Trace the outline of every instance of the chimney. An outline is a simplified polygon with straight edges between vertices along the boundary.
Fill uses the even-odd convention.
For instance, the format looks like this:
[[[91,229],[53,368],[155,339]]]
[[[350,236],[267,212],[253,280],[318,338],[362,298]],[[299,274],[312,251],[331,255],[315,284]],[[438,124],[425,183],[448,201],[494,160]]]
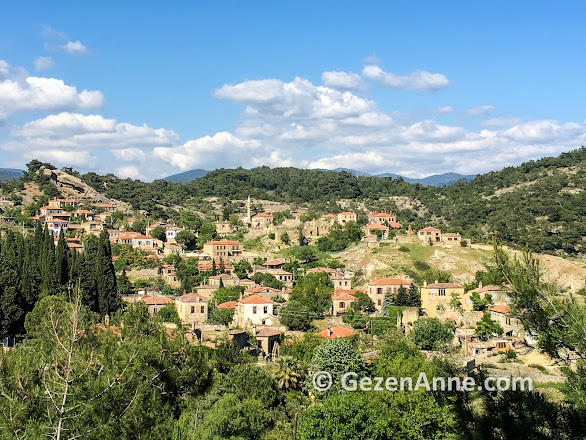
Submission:
[[[331,328],[328,327],[327,330],[327,335],[329,338],[332,334]]]
[[[256,336],[258,332],[257,329],[256,325],[254,328],[253,326],[253,336]]]
[[[437,284],[439,282],[436,278],[435,283]]]
[[[373,284],[376,280],[376,274],[373,272],[372,272],[371,277],[371,281]]]
[[[423,281],[423,287],[426,287],[427,285],[427,281]]]
[[[244,299],[243,298],[243,293],[241,290],[240,295],[240,300]]]
[[[218,303],[216,299],[215,301],[215,307],[219,306],[218,305]]]
[[[479,284],[479,288],[482,288],[483,286],[482,282],[480,280]]]
[[[110,323],[109,319],[110,319],[108,314],[107,313],[104,317],[104,324],[107,326],[109,326],[109,321]]]

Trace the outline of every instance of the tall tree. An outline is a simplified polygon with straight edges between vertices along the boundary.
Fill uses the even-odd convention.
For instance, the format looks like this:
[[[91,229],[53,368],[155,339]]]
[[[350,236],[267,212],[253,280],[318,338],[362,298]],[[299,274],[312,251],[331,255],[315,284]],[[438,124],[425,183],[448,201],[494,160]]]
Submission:
[[[18,258],[16,240],[13,232],[9,230],[4,241],[0,255],[0,336],[15,335],[22,333],[24,329],[24,302],[21,294],[20,271],[18,267]]]
[[[98,250],[96,258],[96,272],[98,308],[98,312],[103,316],[107,314],[111,314],[120,308],[121,304],[121,300],[117,288],[116,276],[112,260],[111,250],[108,232],[104,229],[99,237],[98,246]]]
[[[65,237],[64,231],[60,231],[59,237],[55,255],[56,272],[56,276],[57,282],[61,287],[66,286],[69,280],[69,259],[70,261],[69,249]]]

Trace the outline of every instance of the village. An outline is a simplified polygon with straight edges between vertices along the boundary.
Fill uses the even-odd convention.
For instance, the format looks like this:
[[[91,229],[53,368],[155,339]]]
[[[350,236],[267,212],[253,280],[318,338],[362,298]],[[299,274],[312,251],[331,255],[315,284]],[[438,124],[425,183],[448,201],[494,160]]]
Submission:
[[[254,351],[260,361],[269,361],[277,356],[281,344],[304,333],[282,319],[298,279],[313,274],[327,274],[331,291],[329,307],[317,316],[310,316],[316,336],[322,338],[355,338],[367,335],[373,320],[391,320],[393,326],[408,335],[420,320],[434,319],[454,325],[451,345],[459,350],[461,359],[493,366],[490,358],[498,354],[514,358],[526,354],[539,369],[525,368],[543,379],[545,366],[554,364],[531,348],[536,342],[524,329],[519,320],[511,316],[507,286],[477,282],[473,289],[468,283],[433,279],[417,282],[404,273],[379,276],[381,266],[365,268],[355,264],[347,267],[305,264],[295,266],[283,250],[291,246],[310,246],[333,231],[356,225],[361,234],[359,246],[366,255],[393,247],[403,249],[402,242],[421,248],[440,249],[461,252],[473,245],[458,233],[448,232],[429,226],[414,230],[411,224],[403,225],[392,212],[369,212],[366,219],[351,211],[325,213],[319,218],[309,219],[306,212],[292,212],[278,227],[272,212],[252,212],[250,198],[245,202],[246,212],[237,220],[214,220],[215,239],[204,242],[199,250],[181,238],[195,233],[172,223],[141,217],[146,224],[143,233],[132,229],[137,216],[123,204],[107,203],[69,198],[52,198],[31,219],[47,228],[57,244],[60,234],[64,234],[70,251],[84,252],[84,238],[107,231],[111,246],[139,253],[148,263],[148,268],[123,270],[135,285],[132,293],[125,292],[122,298],[127,303],[144,302],[152,316],[172,308],[180,321],[164,323],[170,328],[182,328],[194,343],[207,345],[213,348],[218,340],[233,339],[241,348]],[[205,276],[188,291],[182,289],[180,262],[188,262]],[[233,239],[237,231],[258,241],[260,237],[273,237],[278,246],[272,249],[246,249],[246,240]],[[230,291],[228,301],[218,302],[216,292]],[[2,217],[4,227],[18,227],[11,218]],[[351,321],[354,313],[364,314],[365,320]],[[211,318],[222,312],[221,323]],[[112,218],[122,219],[114,229]],[[545,381],[557,380],[556,376],[548,376]],[[112,257],[115,263],[121,251]],[[411,301],[405,300],[408,291]]]

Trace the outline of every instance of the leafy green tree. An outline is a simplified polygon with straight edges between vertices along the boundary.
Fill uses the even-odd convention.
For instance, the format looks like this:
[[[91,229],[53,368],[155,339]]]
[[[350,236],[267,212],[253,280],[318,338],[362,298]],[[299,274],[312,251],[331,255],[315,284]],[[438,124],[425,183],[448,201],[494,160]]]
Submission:
[[[228,325],[232,322],[235,311],[234,309],[217,308],[213,306],[208,308],[209,311],[208,322],[215,324]]]
[[[178,232],[175,239],[177,243],[181,245],[186,249],[191,250],[195,249],[196,243],[196,237],[191,231],[187,230],[183,230]]]
[[[246,362],[250,362],[252,359],[249,355],[244,352],[233,339],[228,339],[230,340],[221,341],[217,344],[213,354],[213,364],[221,373],[228,373],[232,367]]]
[[[471,296],[471,300],[473,304],[473,310],[476,311],[482,311],[482,312],[486,311],[492,302],[492,298],[490,294],[486,294],[483,298],[478,292],[474,292]]]
[[[270,287],[276,289],[282,289],[284,286],[282,282],[278,280],[275,276],[269,273],[261,272],[257,272],[252,278],[253,281],[258,284],[266,287]]]
[[[353,328],[358,329],[364,329],[368,321],[368,317],[359,311],[357,311],[353,308],[349,307],[346,311],[342,317],[344,323],[350,324]]]
[[[234,272],[238,277],[240,279],[244,279],[248,278],[248,272],[252,272],[252,268],[251,265],[247,260],[243,259],[234,264]]]
[[[462,305],[460,297],[460,295],[455,292],[451,294],[451,297],[449,302],[449,306],[452,310],[457,311],[461,311],[462,309]]]
[[[502,335],[503,329],[498,322],[494,321],[491,317],[489,311],[485,311],[483,315],[481,320],[476,323],[475,335],[482,340],[486,340],[490,338],[490,337]]]
[[[181,327],[182,323],[179,317],[176,309],[175,304],[169,303],[163,306],[157,313],[159,319],[163,322],[167,322],[174,323]]]
[[[288,330],[307,331],[312,327],[312,320],[316,317],[306,305],[299,301],[293,301],[280,309],[279,316],[281,324],[286,326]]]
[[[283,232],[280,237],[282,243],[286,245],[289,245],[290,242],[290,238],[288,233],[287,232]]]
[[[154,238],[162,241],[166,241],[166,230],[162,226],[158,226],[151,230],[150,236]]]
[[[425,350],[434,350],[438,348],[442,345],[450,343],[454,339],[455,331],[455,327],[453,321],[447,321],[442,323],[438,318],[420,318],[413,324],[413,328],[409,335],[414,344],[420,349]]]
[[[331,296],[333,292],[333,286],[328,275],[323,273],[311,273],[298,279],[297,283],[293,289],[289,299],[293,302],[298,302],[306,306],[312,314],[318,315],[323,313],[330,309],[332,305]]]
[[[361,292],[358,292],[354,295],[356,299],[351,305],[351,308],[355,310],[364,312],[371,313],[375,311],[375,305],[371,298],[365,293]]]
[[[341,383],[341,379],[344,374],[348,372],[352,372],[356,373],[358,379],[365,375],[367,370],[366,364],[360,353],[354,346],[351,340],[347,338],[338,338],[327,340],[315,348],[310,366],[310,371],[324,371],[331,374],[333,381],[332,387],[326,392],[320,393],[319,396],[339,393],[343,389]]]

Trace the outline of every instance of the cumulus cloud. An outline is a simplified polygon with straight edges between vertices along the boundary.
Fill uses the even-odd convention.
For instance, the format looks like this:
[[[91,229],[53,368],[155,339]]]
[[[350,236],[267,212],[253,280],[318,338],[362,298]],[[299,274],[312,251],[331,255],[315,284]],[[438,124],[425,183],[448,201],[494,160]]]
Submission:
[[[201,168],[206,169],[223,167],[227,168],[241,166],[255,157],[263,157],[261,153],[266,153],[269,149],[262,149],[259,141],[241,139],[228,132],[220,132],[212,136],[207,136],[197,139],[188,141],[182,145],[173,147],[158,147],[153,149],[153,154],[156,159],[167,163],[183,171],[195,168]]]
[[[20,127],[13,128],[11,135],[19,139],[3,143],[1,148],[7,151],[16,151],[63,148],[71,151],[92,150],[127,150],[133,148],[144,148],[158,146],[172,145],[178,142],[179,138],[175,132],[161,128],[156,130],[145,125],[137,126],[125,123],[117,123],[112,119],[106,119],[99,115],[85,115],[68,113],[64,112],[57,115],[50,115],[45,118],[32,121]],[[123,153],[118,152],[121,156],[129,152]]]
[[[140,179],[144,179],[143,175],[137,166],[133,165],[126,165],[128,166],[124,166],[117,169],[116,174],[118,177],[125,178],[130,178],[135,180]]]
[[[350,72],[327,71],[322,73],[322,81],[326,86],[339,89],[358,89],[363,87],[363,81],[360,75]]]
[[[495,108],[493,105],[478,105],[480,106],[476,106],[470,107],[467,111],[467,113],[472,116],[481,116],[486,115],[491,113]]]
[[[416,71],[406,75],[399,75],[383,71],[378,65],[368,65],[363,68],[362,75],[367,78],[375,80],[386,87],[397,88],[407,90],[426,91],[443,89],[449,86],[449,80],[442,74],[436,73],[432,73],[422,70]]]
[[[112,150],[112,153],[115,158],[119,160],[136,162],[136,161],[140,162],[144,162],[147,157],[146,153],[142,149],[136,148],[123,148],[125,149]]]
[[[83,55],[87,55],[89,52],[87,48],[82,42],[78,40],[74,42],[70,41],[59,46],[62,50],[71,55],[78,56]]]
[[[52,78],[29,76],[25,69],[11,67],[7,62],[0,60],[0,119],[6,118],[12,114],[20,112],[28,112],[48,110],[73,109],[93,109],[102,107],[104,103],[104,98],[101,92],[84,90],[79,93],[76,87],[65,84],[63,80]]]
[[[374,54],[368,56],[363,59],[363,62],[367,64],[376,65],[380,64],[380,61],[378,57]]]
[[[41,57],[36,58],[33,62],[35,69],[38,71],[46,70],[54,66],[54,61],[52,57],[43,56],[39,56]]]

